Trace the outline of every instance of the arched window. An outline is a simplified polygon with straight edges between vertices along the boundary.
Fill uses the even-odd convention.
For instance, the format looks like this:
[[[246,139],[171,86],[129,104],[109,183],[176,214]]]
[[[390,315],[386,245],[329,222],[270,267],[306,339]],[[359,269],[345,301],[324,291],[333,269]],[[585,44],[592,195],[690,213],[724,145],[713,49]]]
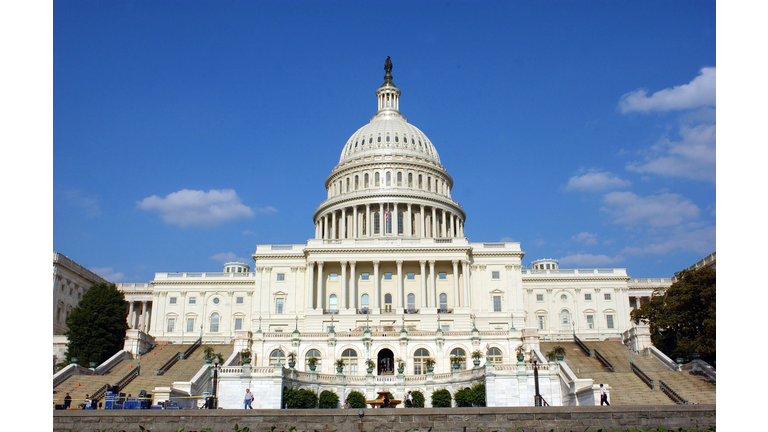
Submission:
[[[392,298],[391,294],[387,294],[384,296],[384,300],[385,312],[391,312],[392,310]]]
[[[308,359],[313,357],[317,359],[316,366],[316,371],[321,373],[322,369],[322,357],[320,351],[313,349],[308,351],[305,357],[305,371],[310,371]]]
[[[402,172],[397,172],[397,187],[402,186]]]
[[[431,191],[431,177],[427,177],[427,190],[430,191]]]
[[[425,363],[426,359],[430,358],[429,352],[425,348],[421,348],[415,351],[413,358],[414,362],[414,374],[416,375],[427,374],[427,369]]]
[[[414,174],[410,173],[408,175],[408,187],[411,188],[413,187],[413,175]]]
[[[422,180],[422,176],[420,173],[418,176],[418,188],[421,189],[423,188]]]
[[[440,308],[442,311],[446,311],[447,309],[447,296],[445,293],[441,293],[439,297],[440,304]]]
[[[501,351],[497,348],[489,348],[486,354],[487,362],[494,364],[501,364],[503,359]]]
[[[336,312],[337,310],[337,296],[334,294],[330,296],[329,307],[331,312]]]
[[[219,314],[215,312],[211,315],[210,324],[210,332],[218,332],[219,330]]]
[[[392,232],[392,215],[388,213],[388,217],[386,219],[386,234],[391,234]]]
[[[281,366],[284,362],[285,356],[284,352],[280,349],[277,349],[271,352],[269,359],[269,366]]]
[[[374,215],[374,234],[379,234],[380,232],[380,220],[379,216],[380,216],[378,212],[377,211]]]
[[[348,178],[346,178],[346,192],[349,192],[350,190],[350,179]]]
[[[403,212],[398,212],[397,218],[398,216],[397,229],[397,234],[403,234],[404,225],[403,220],[404,215]]]
[[[357,190],[358,190],[359,186],[359,176],[357,175],[355,175],[354,185],[354,189]]]
[[[367,172],[364,176],[364,188],[368,188],[369,186],[369,175]]]
[[[391,173],[392,172],[388,171],[386,173],[386,186],[391,186]]]
[[[398,135],[395,135],[395,141],[396,143],[399,142],[398,137]]]
[[[569,314],[567,310],[562,310],[561,313],[561,328],[564,329],[569,329],[570,327],[570,319]]]
[[[374,175],[374,187],[379,187],[380,180],[380,176],[379,172],[376,172]]]
[[[453,365],[453,358],[456,357],[460,357],[462,358],[459,369],[463,370],[466,369],[466,355],[464,350],[460,348],[455,348],[451,351],[450,355]]]
[[[352,349],[346,349],[342,354],[342,358],[344,365],[342,373],[346,375],[357,375],[357,369],[358,357],[356,352]]]
[[[361,298],[361,307],[363,311],[367,311],[369,308],[369,298],[368,294],[363,294]]]
[[[412,294],[408,294],[407,299],[407,306],[410,311],[416,310],[415,309],[415,295],[411,293]]]

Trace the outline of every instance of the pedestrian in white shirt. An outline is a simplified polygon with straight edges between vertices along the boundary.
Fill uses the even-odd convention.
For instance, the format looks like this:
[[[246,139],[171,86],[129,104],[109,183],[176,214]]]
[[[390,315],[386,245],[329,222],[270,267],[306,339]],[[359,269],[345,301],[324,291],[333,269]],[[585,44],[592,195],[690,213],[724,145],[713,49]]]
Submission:
[[[252,401],[254,400],[254,396],[253,395],[250,391],[250,389],[246,389],[246,393],[244,399],[244,409],[252,409]]]

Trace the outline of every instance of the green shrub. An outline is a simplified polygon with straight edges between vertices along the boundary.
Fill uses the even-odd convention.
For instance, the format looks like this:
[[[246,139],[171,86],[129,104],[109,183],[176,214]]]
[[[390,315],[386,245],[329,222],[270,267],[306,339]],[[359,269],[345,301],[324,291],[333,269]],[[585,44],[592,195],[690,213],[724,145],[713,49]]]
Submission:
[[[414,408],[424,408],[425,398],[422,392],[418,390],[412,392],[412,395]]]
[[[292,388],[284,390],[284,403],[288,409],[299,409],[316,408],[318,404],[318,396],[313,390],[307,389],[297,389]]]
[[[324,409],[334,409],[338,408],[339,398],[337,394],[329,390],[325,390],[320,393],[319,400],[319,408]]]
[[[455,402],[457,407],[472,407],[472,399],[473,397],[471,388],[465,388],[459,390],[455,392],[454,397]]]
[[[470,401],[473,406],[482,407],[486,406],[486,396],[485,387],[484,383],[479,382],[472,386],[471,391],[471,396]]]
[[[432,407],[436,408],[447,407],[451,407],[451,402],[452,398],[450,392],[445,389],[439,389],[441,390],[436,390],[432,392],[431,399]]]
[[[367,406],[365,401],[365,397],[360,392],[356,391],[351,391],[347,397],[347,400],[350,404],[350,408],[366,408]]]

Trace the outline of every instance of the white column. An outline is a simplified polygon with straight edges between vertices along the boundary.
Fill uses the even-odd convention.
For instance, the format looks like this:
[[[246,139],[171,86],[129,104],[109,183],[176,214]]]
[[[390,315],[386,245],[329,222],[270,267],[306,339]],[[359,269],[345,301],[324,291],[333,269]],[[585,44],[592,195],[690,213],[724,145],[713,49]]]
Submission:
[[[324,303],[324,297],[323,274],[323,267],[324,261],[317,261],[318,268],[317,283],[317,290],[318,294],[317,301],[317,305],[316,309],[322,312]]]
[[[471,308],[470,284],[470,280],[469,261],[465,259],[462,263],[462,270],[464,289],[464,307],[468,307]],[[507,294],[511,295],[512,293]]]
[[[350,261],[350,283],[351,281],[350,290],[350,296],[349,307],[353,309],[357,309],[357,295],[356,272],[356,261]]]
[[[146,316],[146,301],[141,301],[142,305],[140,318],[139,323],[139,330],[143,332],[146,332],[145,324]],[[183,321],[183,316],[182,319]]]
[[[396,236],[399,235],[399,217],[397,207],[397,203],[394,203],[393,205],[392,222],[393,230],[392,234]]]
[[[412,218],[412,204],[408,202],[407,207],[407,231],[404,230],[404,232],[407,232],[407,236],[409,236],[409,237],[413,235]]]
[[[465,237],[464,232],[464,222],[462,219],[459,223],[460,235],[460,237]]]
[[[424,309],[428,307],[427,302],[426,279],[427,281],[426,268],[425,270],[426,264],[426,260],[420,260],[420,271],[421,287],[420,308]]]
[[[265,272],[267,277],[266,288],[262,294],[260,301],[261,305],[260,309],[263,313],[267,313],[271,310],[269,304],[271,293],[271,275],[272,267],[264,267]]]
[[[507,290],[506,288],[508,307],[508,311],[513,311],[518,308],[516,308],[514,302],[515,298],[513,288],[513,275],[512,273],[513,265],[505,265],[505,271],[506,284]]]
[[[340,239],[344,239],[348,238],[347,235],[347,225],[346,208],[342,208],[341,212],[341,224],[340,229],[341,231],[339,237]]]
[[[341,299],[341,303],[339,306],[339,311],[342,309],[347,309],[346,295],[347,289],[347,275],[346,271],[347,265],[347,261],[341,261],[341,276],[342,280]]]
[[[432,208],[431,230],[432,237],[435,238],[437,237],[436,225],[436,209],[437,208],[433,207]]]
[[[332,226],[330,239],[337,239],[339,238],[337,234],[337,224],[335,214],[335,209],[331,214],[332,222],[331,221]]]
[[[420,237],[425,237],[425,207],[423,204],[419,206],[421,207],[420,208],[421,224],[420,229]]]
[[[305,311],[308,311],[313,308],[314,290],[314,262],[310,260],[307,264],[306,281],[307,281],[306,286],[305,307]]]
[[[324,234],[323,238],[326,239],[331,239],[330,235],[329,218],[329,214],[326,214],[324,218],[325,223],[324,224]]]
[[[380,225],[380,229],[379,236],[385,236],[386,234],[386,224],[384,210],[384,204],[380,202],[379,221]]]
[[[460,300],[458,280],[458,260],[452,260],[453,269],[454,301],[454,308],[460,307]]]
[[[371,238],[372,234],[372,221],[371,217],[370,204],[366,204],[366,236]]]
[[[353,228],[354,234],[353,232],[352,238],[357,238],[358,236],[358,208],[356,204],[353,208]]]
[[[255,266],[256,274],[256,279],[255,279],[257,295],[255,304],[257,309],[253,311],[252,317],[254,317],[261,314],[261,299],[263,295],[262,290],[262,285],[263,271],[264,267],[260,266]]]
[[[436,291],[435,270],[435,260],[429,260],[430,270],[430,290],[429,294],[430,298],[430,307],[436,307],[436,301],[435,303],[436,294],[435,289]]]
[[[379,308],[380,285],[379,276],[379,261],[373,261],[374,269],[374,308],[377,309]]]
[[[134,316],[134,302],[132,301],[131,300],[130,305],[128,317],[128,326],[131,330],[135,328],[133,314]]]
[[[402,271],[403,261],[401,260],[396,261],[397,267],[397,278],[398,278],[397,282],[398,286],[397,297],[397,309],[403,309],[403,284]]]
[[[444,209],[441,210],[442,213],[441,218],[441,232],[440,236],[445,238],[447,234],[446,227],[447,229],[446,213]]]

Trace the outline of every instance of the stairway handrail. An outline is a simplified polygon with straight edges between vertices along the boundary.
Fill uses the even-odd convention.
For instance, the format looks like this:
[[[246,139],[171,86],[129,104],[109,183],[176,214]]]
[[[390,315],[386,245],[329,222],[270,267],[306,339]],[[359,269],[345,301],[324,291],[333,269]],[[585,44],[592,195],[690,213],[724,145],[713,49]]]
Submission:
[[[630,367],[632,372],[636,375],[653,390],[655,390],[654,381],[653,379],[652,379],[639,368],[634,363],[630,362]]]
[[[594,355],[603,365],[606,369],[610,369],[611,372],[615,372],[615,367],[606,359],[602,356],[597,349],[593,349]]]
[[[197,340],[188,348],[184,352],[181,357],[182,361],[190,357],[189,356],[202,344],[202,337]]]
[[[584,352],[588,357],[592,357],[592,350],[583,343],[574,333],[574,341]]]
[[[661,380],[659,380],[659,390],[661,391],[677,404],[681,404],[688,405],[688,401],[683,398],[668,385]]]
[[[121,390],[135,378],[140,375],[140,366],[136,366],[138,367],[131,371],[127,374],[119,381],[115,385],[118,392]]]
[[[160,376],[164,374],[166,372],[180,359],[181,353],[182,352],[178,352],[175,354],[167,361],[157,370],[155,372],[156,375]]]
[[[540,406],[549,406],[549,405],[543,397],[544,396],[539,395],[536,395],[535,398],[535,406],[539,407]]]
[[[109,384],[105,384],[97,390],[91,395],[91,400],[96,402],[102,398],[103,397],[110,386]]]

